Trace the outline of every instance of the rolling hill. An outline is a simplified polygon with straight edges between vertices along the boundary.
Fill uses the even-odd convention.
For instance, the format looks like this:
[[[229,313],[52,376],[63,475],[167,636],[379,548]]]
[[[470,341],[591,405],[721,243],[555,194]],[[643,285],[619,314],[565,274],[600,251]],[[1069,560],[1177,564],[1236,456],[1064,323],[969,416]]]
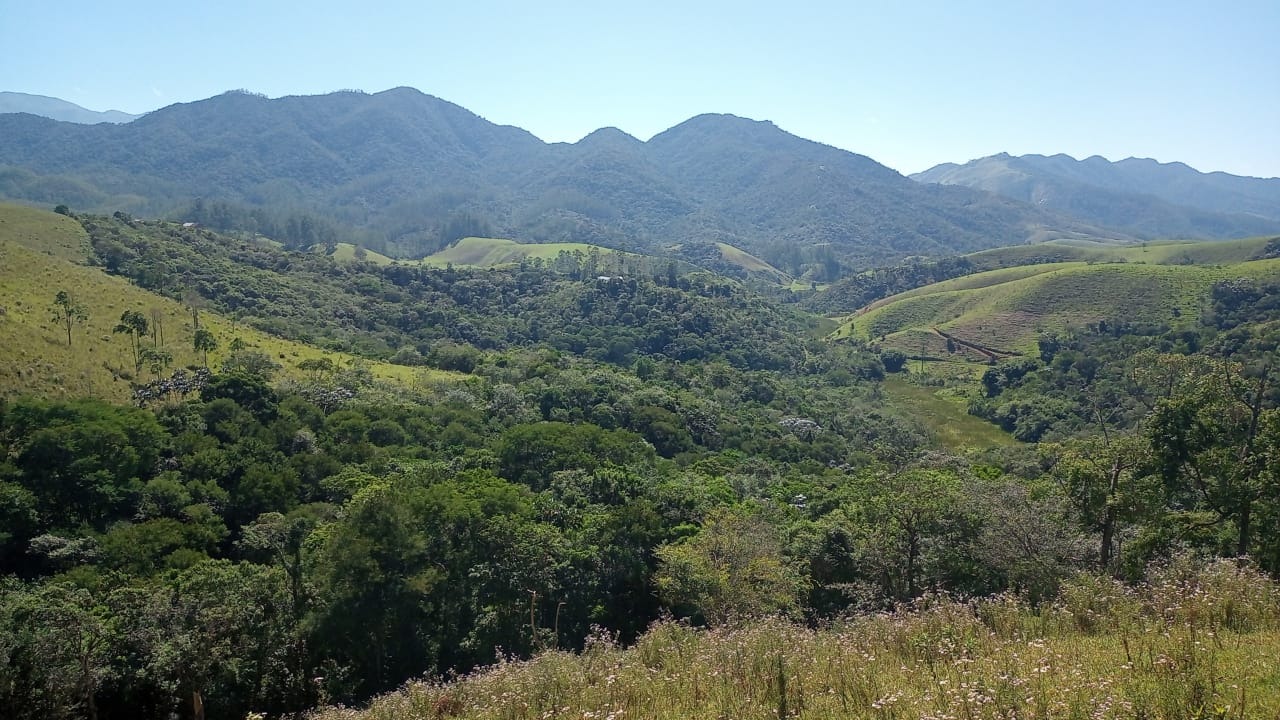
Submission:
[[[124,311],[139,310],[153,324],[158,317],[163,329],[163,344],[156,338],[157,346],[173,355],[173,368],[198,365],[203,361],[193,348],[192,337],[194,330],[188,309],[175,300],[152,293],[84,263],[87,237],[81,225],[71,218],[26,207],[0,203],[0,332],[6,340],[0,344],[0,398],[27,395],[67,398],[87,396],[125,402],[131,395],[130,380],[149,381],[153,376],[146,368],[136,377],[128,338],[112,331]],[[408,384],[425,380],[457,379],[464,376],[427,369],[364,361],[343,353],[328,351],[266,334],[207,310],[200,313],[201,326],[213,332],[219,347],[208,355],[209,364],[216,367],[227,356],[233,340],[239,339],[246,347],[266,354],[282,367],[284,375],[302,377],[298,364],[307,359],[328,357],[340,366],[363,363],[376,378]],[[89,311],[86,323],[74,325],[70,347],[64,329],[53,320],[52,301],[59,290],[66,290]]]
[[[828,286],[823,292],[812,294],[802,302],[807,309],[833,316],[846,315],[893,296],[937,283],[991,270],[1056,263],[1109,263],[1124,262],[1179,265],[1235,263],[1280,256],[1280,237],[1264,237],[1226,241],[1174,241],[1143,243],[1100,242],[1074,239],[1000,247],[965,255],[926,260],[915,258],[903,263],[870,270],[844,278]]]
[[[1035,351],[1038,335],[1105,320],[1158,324],[1194,320],[1213,283],[1237,277],[1280,278],[1280,260],[1274,258],[1221,264],[1150,264],[1117,260],[1106,263],[1080,262],[1053,262],[990,270],[917,288],[873,303],[852,316],[833,334],[833,338],[856,337],[917,356],[944,357],[955,354],[966,360],[988,361]],[[1235,252],[1243,254],[1250,244],[1238,243]],[[1141,252],[1138,247],[1125,252]]]
[[[292,208],[321,216],[370,238],[367,247],[392,256],[422,257],[467,234],[507,237],[526,242],[576,242],[656,255],[673,245],[723,242],[743,250],[790,275],[802,275],[816,246],[830,247],[844,264],[881,263],[908,255],[967,251],[1047,237],[1111,237],[1115,234],[1052,212],[966,187],[919,185],[866,157],[792,136],[772,124],[726,115],[700,115],[644,142],[613,129],[600,130],[573,144],[547,144],[519,128],[495,125],[460,107],[407,87],[369,95],[356,92],[274,99],[238,92],[157,110],[127,125],[74,125],[28,115],[0,115],[0,195],[25,201],[71,205],[75,210],[128,212],[154,216],[185,212],[196,198],[247,208]],[[450,234],[461,222],[469,231]]]
[[[582,243],[547,243],[539,244],[519,243],[508,239],[467,237],[438,252],[423,258],[420,262],[426,265],[439,267],[450,266],[486,268],[517,264],[527,258],[535,258],[552,263],[562,252],[571,255],[578,254],[583,257],[594,253],[603,258],[618,251]],[[622,253],[625,257],[638,258],[634,254]]]
[[[1230,238],[1280,231],[1280,179],[1245,178],[1224,173],[1201,173],[1181,163],[1162,164],[1152,160],[1131,158],[1113,163],[1096,156],[1078,161],[1066,155],[1043,156],[998,154],[961,165],[944,164],[911,176],[920,182],[971,187],[1064,212],[1088,222],[1120,229],[1141,238]]]

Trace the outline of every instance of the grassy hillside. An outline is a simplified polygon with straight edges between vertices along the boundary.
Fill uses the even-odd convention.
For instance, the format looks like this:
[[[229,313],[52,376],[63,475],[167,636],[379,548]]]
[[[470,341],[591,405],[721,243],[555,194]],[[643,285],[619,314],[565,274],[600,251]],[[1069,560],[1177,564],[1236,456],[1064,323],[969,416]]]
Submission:
[[[745,270],[749,273],[761,275],[781,284],[788,284],[792,281],[789,276],[763,260],[737,247],[717,241],[714,245],[719,249],[722,260]]]
[[[159,317],[164,343],[155,342],[174,357],[173,368],[200,364],[201,359],[192,346],[193,322],[187,309],[177,302],[149,292],[80,262],[85,234],[78,222],[56,214],[18,206],[0,205],[0,336],[0,398],[23,394],[56,397],[93,396],[122,402],[130,398],[130,380],[148,381],[154,378],[146,368],[135,378],[129,336],[111,332],[125,311],[138,310],[152,323]],[[223,361],[234,339],[270,356],[288,376],[302,376],[296,365],[309,358],[328,357],[344,367],[358,361],[354,357],[284,340],[231,321],[210,312],[202,312],[201,324],[214,333],[219,346],[208,358],[212,367]],[[59,290],[66,290],[89,311],[87,322],[73,326],[71,347],[67,345],[65,329],[53,320],[52,301]],[[406,383],[452,378],[453,374],[381,363],[368,363],[376,378]]]
[[[697,630],[675,622],[658,623],[629,650],[598,639],[582,653],[547,652],[526,663],[506,663],[447,684],[416,683],[380,699],[365,710],[335,709],[319,713],[318,720],[421,720],[444,717],[515,720],[542,718],[745,718],[1125,718],[1276,717],[1280,710],[1280,608],[1273,583],[1223,563],[1197,578],[1168,577],[1135,592],[1109,580],[1081,579],[1069,585],[1060,604],[1037,613],[1006,595],[969,604],[935,600],[891,614],[860,618],[814,630],[775,620],[757,621],[737,629]]]
[[[1137,322],[1164,323],[1197,317],[1203,300],[1214,283],[1232,277],[1269,277],[1280,275],[1279,260],[1260,260],[1224,265],[1166,265],[1131,263],[1096,264],[1065,262],[994,270],[925,286],[873,303],[841,326],[833,336],[880,340],[884,346],[910,353],[936,355],[938,345],[966,343],[997,352],[1012,353],[1034,351],[1037,334],[1108,319],[1122,319]],[[1223,259],[1257,251],[1248,243],[1221,243],[1222,247],[1200,250],[1200,246],[1168,245],[1147,249],[1155,256],[1169,258],[1185,257]],[[921,332],[939,335],[937,340],[922,339]],[[1142,252],[1143,248],[1125,248],[1126,253]]]
[[[977,252],[966,256],[978,269],[994,269],[1035,263],[1090,262],[1097,263],[1120,262],[1158,264],[1219,264],[1244,262],[1256,257],[1273,237],[1256,237],[1246,239],[1218,241],[1177,241],[1134,244],[1122,244],[1073,240],[1057,240],[1043,243],[1012,246]]]
[[[378,265],[388,265],[397,261],[387,256],[349,243],[337,243],[334,250],[330,255],[336,260],[349,262],[358,260],[372,262]]]
[[[424,265],[443,267],[449,264],[460,267],[476,267],[485,268],[516,264],[527,258],[538,258],[551,262],[563,252],[571,254],[576,252],[587,255],[594,250],[602,257],[618,252],[610,249],[582,243],[562,243],[528,244],[505,239],[469,237],[460,240],[453,245],[421,260]]]
[[[0,239],[26,247],[56,258],[81,263],[88,254],[88,238],[80,223],[72,218],[31,207],[0,203]]]

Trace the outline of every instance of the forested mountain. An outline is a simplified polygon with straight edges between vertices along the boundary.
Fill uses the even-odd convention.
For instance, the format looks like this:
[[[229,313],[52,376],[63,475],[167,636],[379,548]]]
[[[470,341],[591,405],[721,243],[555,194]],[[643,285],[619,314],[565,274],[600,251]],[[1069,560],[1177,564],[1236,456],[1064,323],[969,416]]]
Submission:
[[[1221,172],[1201,173],[1182,163],[1161,163],[1148,159],[1130,158],[1113,163],[1097,155],[1080,161],[1062,154],[1052,156],[999,154],[960,165],[944,164],[911,176],[920,182],[973,187],[1066,213],[1087,222],[1118,228],[1143,238],[1215,238],[1242,237],[1280,230],[1280,179],[1261,179],[1236,176]]]
[[[70,102],[56,98],[24,93],[4,91],[0,93],[0,114],[17,113],[26,113],[61,121],[82,124],[113,123],[127,123],[141,116],[115,110],[99,111],[92,111]]]
[[[0,194],[10,198],[100,210],[181,215],[195,199],[228,204],[227,218],[243,217],[250,208],[308,212],[355,231],[372,249],[400,256],[425,255],[457,237],[448,228],[461,222],[494,234],[529,241],[576,241],[634,250],[681,252],[672,247],[720,240],[745,249],[797,276],[809,265],[838,273],[837,263],[977,249],[1053,234],[1096,234],[1103,231],[1037,208],[963,188],[921,186],[867,158],[792,136],[771,124],[722,115],[698,116],[643,143],[614,129],[599,130],[575,144],[547,144],[518,128],[494,125],[460,107],[405,87],[371,95],[355,92],[274,99],[238,92],[158,110],[129,125],[78,126],[27,115],[0,115]]]

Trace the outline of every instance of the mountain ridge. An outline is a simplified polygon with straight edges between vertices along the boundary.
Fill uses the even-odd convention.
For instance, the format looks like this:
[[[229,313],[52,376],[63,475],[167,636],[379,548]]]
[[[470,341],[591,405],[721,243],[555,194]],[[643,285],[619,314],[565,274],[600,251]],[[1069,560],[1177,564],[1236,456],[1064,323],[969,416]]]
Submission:
[[[142,115],[126,113],[118,110],[94,111],[62,99],[48,96],[9,91],[0,91],[0,114],[23,113],[35,115],[61,121],[82,124],[112,123],[117,124],[127,123],[137,119]]]
[[[1067,212],[1088,222],[1121,228],[1145,238],[1172,237],[1242,237],[1273,232],[1280,227],[1280,178],[1249,178],[1221,172],[1203,173],[1186,164],[1131,157],[1113,162],[1096,155],[1080,160],[1064,154],[1015,156],[1002,153],[960,164],[946,163],[910,176],[920,182],[965,186]]]
[[[0,116],[0,194],[12,199],[47,202],[62,188],[72,188],[87,210],[177,216],[197,198],[251,208],[280,207],[321,215],[365,233],[371,250],[402,256],[429,255],[451,239],[449,225],[473,219],[482,232],[534,242],[579,242],[637,251],[720,241],[745,249],[797,278],[821,269],[824,281],[843,267],[876,263],[916,254],[945,254],[1050,237],[1127,237],[1053,212],[967,188],[922,186],[865,156],[788,134],[771,122],[712,113],[696,116],[644,141],[603,128],[574,143],[547,143],[521,128],[491,123],[465,108],[407,87],[370,94],[353,91],[272,99],[241,91],[159,109],[125,126],[75,126],[20,116]]]

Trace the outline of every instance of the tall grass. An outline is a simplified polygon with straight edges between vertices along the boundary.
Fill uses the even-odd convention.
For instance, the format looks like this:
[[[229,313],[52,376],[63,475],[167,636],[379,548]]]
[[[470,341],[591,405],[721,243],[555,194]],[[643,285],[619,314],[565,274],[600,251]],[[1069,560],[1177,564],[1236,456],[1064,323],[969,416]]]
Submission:
[[[514,720],[654,718],[879,718],[1280,718],[1280,596],[1275,583],[1252,570],[1227,561],[1199,564],[1181,560],[1153,573],[1147,584],[1131,588],[1109,580],[1083,576],[1068,584],[1057,603],[1036,609],[1009,595],[968,601],[930,596],[892,613],[853,618],[814,630],[772,618],[733,628],[697,629],[676,621],[658,622],[628,650],[619,647],[603,632],[589,639],[582,653],[548,652],[526,662],[504,662],[450,682],[418,682],[383,697],[362,710],[331,708],[317,713],[320,720],[466,718]]]

